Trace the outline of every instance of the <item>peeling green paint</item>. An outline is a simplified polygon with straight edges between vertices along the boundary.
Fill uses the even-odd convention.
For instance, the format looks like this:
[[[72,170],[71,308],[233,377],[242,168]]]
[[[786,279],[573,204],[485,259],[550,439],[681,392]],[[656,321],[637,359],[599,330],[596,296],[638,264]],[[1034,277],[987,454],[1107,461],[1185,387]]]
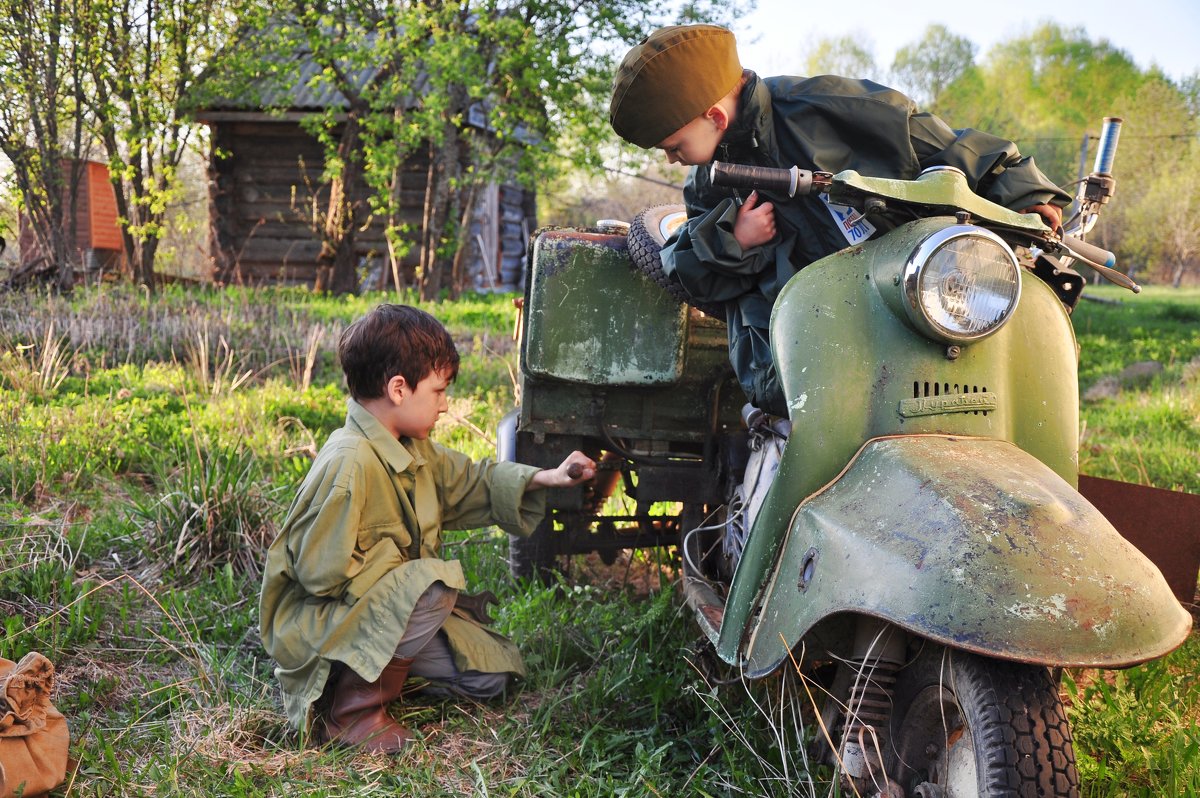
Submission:
[[[547,231],[535,240],[526,315],[528,334],[523,364],[529,374],[591,385],[634,386],[669,385],[681,379],[688,336],[688,310],[630,264],[625,236],[574,231]]]

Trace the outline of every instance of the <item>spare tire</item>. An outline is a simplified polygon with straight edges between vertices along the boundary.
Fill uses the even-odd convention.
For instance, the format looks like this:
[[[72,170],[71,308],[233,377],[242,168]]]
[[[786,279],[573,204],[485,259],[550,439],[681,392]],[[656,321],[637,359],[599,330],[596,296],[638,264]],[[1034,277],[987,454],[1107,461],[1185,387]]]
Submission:
[[[630,227],[628,238],[628,249],[633,265],[679,302],[691,305],[708,315],[724,319],[723,305],[711,303],[698,303],[692,300],[680,284],[664,272],[660,255],[660,251],[677,227],[686,221],[686,210],[682,204],[665,204],[646,208],[636,215]]]

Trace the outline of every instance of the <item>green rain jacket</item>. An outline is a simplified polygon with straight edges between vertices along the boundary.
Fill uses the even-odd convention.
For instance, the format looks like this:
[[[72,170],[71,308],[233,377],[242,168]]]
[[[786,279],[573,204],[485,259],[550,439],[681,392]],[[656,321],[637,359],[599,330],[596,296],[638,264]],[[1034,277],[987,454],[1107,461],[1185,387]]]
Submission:
[[[948,165],[962,169],[975,193],[1015,211],[1046,202],[1064,206],[1072,199],[1042,174],[1030,158],[1022,157],[1012,142],[972,129],[954,130],[934,115],[919,112],[907,96],[873,82],[832,76],[760,78],[750,72],[739,99],[738,116],[717,149],[716,159],[733,163],[836,172],[853,169],[866,176],[911,180],[929,166]],[[707,167],[692,168],[683,190],[688,219],[661,251],[664,272],[674,276],[694,301],[726,305],[731,361],[749,400],[766,411],[786,417],[786,406],[777,380],[769,346],[768,329],[772,306],[782,287],[799,269],[849,245],[825,204],[816,194],[792,199],[760,191],[761,199],[774,202],[778,237],[766,245],[743,250],[732,235],[741,198],[736,190],[711,186]]]
[[[288,718],[296,729],[308,729],[312,705],[321,695],[334,661],[345,663],[367,681],[374,681],[392,657],[418,597],[437,580],[456,590],[466,587],[460,563],[441,559],[442,529],[470,529],[495,524],[512,533],[529,534],[545,513],[545,491],[525,491],[537,468],[515,463],[478,462],[427,440],[396,439],[362,406],[350,399],[345,425],[331,435],[312,465],[267,556],[260,601],[261,636],[267,652],[274,658]],[[459,669],[524,674],[524,667],[516,647],[503,637],[454,614],[443,626]]]

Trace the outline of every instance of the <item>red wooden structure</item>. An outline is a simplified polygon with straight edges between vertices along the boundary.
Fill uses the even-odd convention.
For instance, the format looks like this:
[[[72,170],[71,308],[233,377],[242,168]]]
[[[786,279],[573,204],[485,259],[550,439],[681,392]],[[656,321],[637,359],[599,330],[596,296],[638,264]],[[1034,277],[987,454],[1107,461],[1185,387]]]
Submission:
[[[70,246],[77,254],[77,268],[85,273],[101,271],[115,271],[120,268],[123,258],[121,233],[114,190],[106,164],[94,161],[73,162],[64,160],[62,167],[64,178],[67,183],[63,191],[63,203],[67,213],[71,213],[74,194],[74,215],[67,235]],[[28,266],[45,256],[26,217],[20,216],[19,249],[22,266]],[[78,184],[74,193],[71,186],[76,164],[78,168]]]

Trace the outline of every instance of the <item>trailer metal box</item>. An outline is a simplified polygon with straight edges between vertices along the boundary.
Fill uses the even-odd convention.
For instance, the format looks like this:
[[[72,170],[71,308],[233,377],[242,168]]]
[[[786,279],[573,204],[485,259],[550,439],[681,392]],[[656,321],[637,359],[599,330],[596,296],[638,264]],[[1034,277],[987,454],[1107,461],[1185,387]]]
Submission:
[[[548,230],[539,235],[533,245],[525,318],[526,330],[522,367],[532,376],[597,386],[664,386],[676,383],[683,374],[688,340],[688,310],[639,271],[630,266],[625,235],[571,230]]]

